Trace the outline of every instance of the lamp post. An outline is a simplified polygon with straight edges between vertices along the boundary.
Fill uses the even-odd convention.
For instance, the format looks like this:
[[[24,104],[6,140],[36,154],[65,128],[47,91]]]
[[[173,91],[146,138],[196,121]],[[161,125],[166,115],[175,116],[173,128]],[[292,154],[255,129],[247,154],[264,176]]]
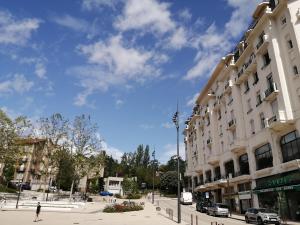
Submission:
[[[18,206],[21,192],[23,181],[23,177],[22,175],[22,179],[18,179],[19,181],[19,190],[16,204],[16,209],[18,209]]]
[[[177,104],[177,110],[174,115],[173,117],[173,121],[176,127],[177,133],[177,205],[178,219],[178,223],[181,223],[181,214],[180,197],[180,167],[179,162],[180,164],[179,157],[179,117],[178,106],[178,102]]]
[[[154,189],[155,175],[155,148],[152,154],[153,158],[153,178],[152,193],[152,204],[154,204]]]
[[[229,193],[229,188],[230,186],[229,185],[230,181],[229,180],[232,176],[232,175],[230,172],[227,177],[227,188],[229,200],[229,210],[230,218],[232,216],[231,201],[231,193]]]

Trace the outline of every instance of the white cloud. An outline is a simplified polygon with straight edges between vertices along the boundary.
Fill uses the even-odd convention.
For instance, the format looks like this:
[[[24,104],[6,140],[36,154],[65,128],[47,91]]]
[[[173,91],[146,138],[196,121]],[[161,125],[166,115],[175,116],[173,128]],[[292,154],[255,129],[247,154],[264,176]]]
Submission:
[[[180,49],[186,45],[188,41],[187,39],[188,39],[187,33],[185,29],[182,27],[178,27],[180,28],[176,29],[169,39],[168,42],[169,43],[168,46],[174,49]]]
[[[192,17],[192,15],[190,11],[186,8],[187,9],[183,9],[183,10],[179,12],[179,17],[185,21],[190,21]]]
[[[156,0],[127,0],[124,8],[123,15],[119,17],[115,24],[114,23],[115,27],[123,31],[130,30],[146,29],[146,30],[162,34],[175,29],[176,25],[171,19],[171,14],[168,9],[169,4],[160,2]]]
[[[214,23],[208,27],[206,31],[193,40],[193,46],[198,48],[198,52],[195,58],[195,64],[188,71],[184,77],[184,79],[188,80],[192,80],[197,79],[200,77],[206,77],[210,76],[217,63],[218,63],[225,54],[227,54],[236,42],[238,37],[247,29],[247,26],[251,19],[251,15],[255,7],[261,0],[250,1],[244,0],[226,0],[229,7],[233,8],[230,18],[225,24],[223,28],[217,27]]]
[[[170,129],[175,127],[173,123],[169,122],[165,122],[166,123],[162,123],[161,127],[162,125],[163,128]]]
[[[115,101],[115,105],[117,109],[121,108],[121,107],[124,103],[124,101],[120,99],[118,99]]]
[[[107,42],[102,42],[100,41],[90,45],[82,45],[78,46],[79,53],[87,57],[88,64],[71,68],[67,73],[76,74],[80,81],[80,86],[84,88],[83,92],[79,93],[76,99],[75,104],[79,106],[86,104],[86,98],[96,91],[106,91],[111,86],[121,85],[121,84],[126,86],[129,81],[141,83],[159,76],[161,72],[156,67],[154,57],[154,53],[133,47],[127,46],[123,43],[121,36],[115,36],[110,38]]]
[[[46,78],[46,75],[47,71],[45,65],[42,63],[40,62],[36,64],[35,67],[35,74],[40,78]]]
[[[83,32],[87,32],[89,30],[89,26],[90,27],[88,22],[82,19],[77,18],[67,14],[60,16],[54,16],[50,19],[54,22],[61,26],[66,27],[75,31]]]
[[[1,11],[0,9],[0,44],[8,44],[21,45],[25,45],[31,37],[33,32],[37,30],[38,29],[41,22],[41,21],[35,18],[31,18],[19,19],[15,18],[12,14],[6,11]]]
[[[139,127],[145,130],[153,129],[154,127],[154,125],[148,124],[140,124]]]
[[[160,153],[158,160],[163,163],[166,163],[172,156],[177,155],[177,145],[175,144],[168,144],[164,146],[163,145],[163,150],[161,155]],[[182,142],[180,142],[179,145],[179,154],[184,161],[185,159],[185,144]]]
[[[15,74],[11,80],[7,80],[2,82],[0,82],[0,95],[7,94],[11,94],[15,92],[22,94],[25,92],[27,92],[33,87],[34,83],[31,81],[27,80],[25,76],[22,74]]]
[[[86,10],[102,9],[100,8],[104,7],[108,7],[115,8],[116,4],[122,0],[82,0],[82,8]]]
[[[194,106],[199,95],[199,93],[197,93],[189,100],[188,101],[186,105],[189,107],[193,107]]]
[[[104,141],[100,144],[102,144],[103,150],[105,150],[107,154],[107,155],[111,155],[114,159],[117,159],[120,163],[121,158],[124,153],[124,152],[120,150],[117,148],[110,146]]]

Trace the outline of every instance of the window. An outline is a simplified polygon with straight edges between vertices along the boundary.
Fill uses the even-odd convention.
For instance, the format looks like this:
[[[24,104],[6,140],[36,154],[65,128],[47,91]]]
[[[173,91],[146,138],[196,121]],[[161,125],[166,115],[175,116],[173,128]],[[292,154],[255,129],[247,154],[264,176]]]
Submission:
[[[255,150],[256,165],[256,169],[259,170],[270,167],[274,166],[273,165],[273,159],[271,146],[269,143]]]
[[[240,173],[242,175],[249,174],[249,165],[248,158],[248,154],[246,154],[248,153],[244,154],[239,157]]]
[[[218,110],[218,119],[219,121],[222,117],[221,114],[221,110]]]
[[[289,49],[292,49],[293,48],[293,44],[292,40],[289,40],[287,41]]]
[[[265,118],[264,113],[260,113],[259,115],[260,117],[261,129],[264,129],[265,127]]]
[[[253,75],[254,83],[253,81],[253,86],[257,84],[259,80],[258,75],[258,74],[256,71]]]
[[[293,66],[293,69],[294,75],[299,75],[299,74],[297,66]]]
[[[271,60],[269,56],[269,54],[267,51],[263,56],[263,65],[262,70],[270,64]]]
[[[283,16],[281,18],[281,23],[282,25],[286,24],[287,20],[286,22],[286,18],[287,17]]]
[[[207,126],[211,125],[210,124],[210,117],[208,115],[207,120]]]
[[[211,182],[211,170],[209,170],[205,172],[205,174],[206,178],[205,183],[207,183]]]
[[[228,98],[228,105],[229,105],[233,102],[233,98],[231,94],[230,94]]]
[[[263,31],[258,38],[258,44],[257,42],[256,48],[259,49],[261,45],[262,45],[264,41],[264,37],[265,33]]]
[[[248,80],[244,82],[244,85],[245,89],[244,93],[247,93],[249,90],[250,89],[249,86]]]
[[[248,183],[244,183],[238,184],[238,188],[239,192],[251,190],[251,182],[246,182]]]
[[[286,162],[297,159],[300,159],[300,139],[298,134],[297,131],[292,131],[294,132],[291,132],[282,137],[280,143],[281,145],[281,149],[283,158],[283,162]]]
[[[251,99],[248,99],[247,102],[247,107],[248,109],[247,114],[248,114],[252,111],[251,104]]]
[[[220,124],[219,131],[219,135],[222,136],[223,136],[222,124],[221,126]]]
[[[221,173],[220,166],[219,166],[215,168],[214,171],[215,175],[214,180],[216,181],[221,179]]]
[[[251,118],[250,123],[251,134],[255,134],[255,126],[253,118],[252,120]]]
[[[235,173],[234,168],[234,164],[233,160],[229,160],[231,161],[227,162],[224,164],[225,168],[225,173],[226,177],[229,177],[229,174],[231,174],[233,178],[234,176],[234,171]]]
[[[256,107],[258,107],[262,102],[260,91],[257,91],[256,96],[256,104],[257,102]]]

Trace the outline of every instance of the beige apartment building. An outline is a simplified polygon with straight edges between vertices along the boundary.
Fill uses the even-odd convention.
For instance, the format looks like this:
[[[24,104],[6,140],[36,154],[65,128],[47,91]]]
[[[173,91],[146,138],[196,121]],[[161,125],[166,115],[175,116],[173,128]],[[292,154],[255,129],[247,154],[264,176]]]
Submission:
[[[227,203],[233,211],[244,213],[248,207],[265,207],[272,208],[292,220],[300,220],[300,84],[300,0],[272,0],[258,5],[253,15],[253,22],[245,33],[243,38],[237,45],[234,51],[221,59],[199,95],[191,116],[186,122],[185,137],[187,166],[186,175],[190,178],[189,188],[204,201],[223,202]]]

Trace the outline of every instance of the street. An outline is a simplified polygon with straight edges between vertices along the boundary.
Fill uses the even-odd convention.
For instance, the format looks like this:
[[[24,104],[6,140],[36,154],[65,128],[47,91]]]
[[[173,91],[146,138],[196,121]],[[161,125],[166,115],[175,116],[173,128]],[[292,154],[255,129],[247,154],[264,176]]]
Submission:
[[[211,224],[211,222],[215,222],[223,224],[229,224],[236,225],[245,224],[245,222],[240,220],[231,218],[217,217],[209,216],[204,213],[197,212],[196,209],[196,205],[194,204],[192,205],[181,205],[181,212],[182,224],[186,224],[187,223],[191,224],[191,215],[193,215],[193,224],[196,225],[196,220],[195,218],[197,215],[198,219],[198,224]],[[177,199],[165,198],[159,198],[157,201],[163,212],[164,211],[165,213],[165,209],[168,208],[172,209],[174,217],[173,220],[177,221]]]

